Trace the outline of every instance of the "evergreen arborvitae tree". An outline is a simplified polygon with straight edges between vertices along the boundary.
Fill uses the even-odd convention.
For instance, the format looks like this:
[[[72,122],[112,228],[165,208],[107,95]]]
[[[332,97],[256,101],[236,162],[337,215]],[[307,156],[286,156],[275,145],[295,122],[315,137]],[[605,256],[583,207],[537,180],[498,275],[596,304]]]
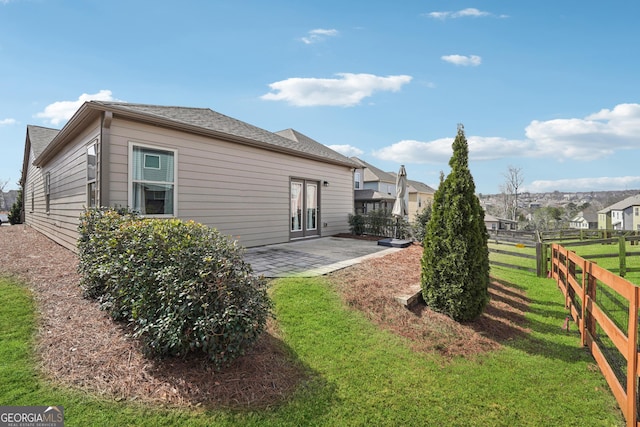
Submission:
[[[468,146],[463,126],[459,124],[457,135],[453,143],[453,154],[449,163],[451,171],[445,180],[442,174],[439,187],[434,196],[431,217],[427,224],[423,243],[422,272],[421,286],[424,299],[427,305],[435,311],[443,313],[457,321],[472,320],[482,313],[488,301],[489,269],[488,235],[484,221],[484,212],[475,193],[475,185],[468,166]]]
[[[23,196],[22,198],[23,192],[22,187],[20,187],[18,191],[17,197],[9,212],[8,217],[9,222],[13,225],[17,224],[21,224],[22,222]]]

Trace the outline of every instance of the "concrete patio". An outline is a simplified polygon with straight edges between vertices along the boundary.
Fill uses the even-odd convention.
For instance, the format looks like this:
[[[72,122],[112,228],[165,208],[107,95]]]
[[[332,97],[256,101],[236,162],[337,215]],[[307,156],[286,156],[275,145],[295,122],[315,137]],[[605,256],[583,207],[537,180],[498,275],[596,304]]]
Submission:
[[[245,260],[251,264],[255,273],[269,278],[286,277],[309,277],[320,276],[361,262],[366,259],[374,257],[380,257],[403,249],[378,245],[377,241],[372,241],[338,237],[323,237],[311,239],[298,240],[287,243],[250,248],[246,250]]]

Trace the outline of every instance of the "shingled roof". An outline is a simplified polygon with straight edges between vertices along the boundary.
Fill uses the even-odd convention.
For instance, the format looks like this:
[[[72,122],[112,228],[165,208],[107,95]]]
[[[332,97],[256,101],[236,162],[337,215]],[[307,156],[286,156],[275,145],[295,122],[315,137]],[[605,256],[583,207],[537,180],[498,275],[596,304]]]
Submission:
[[[36,158],[39,156],[60,131],[56,129],[47,128],[33,125],[27,125],[27,137],[28,137],[33,151]]]
[[[324,145],[292,129],[274,133],[214,111],[208,108],[201,108],[139,104],[117,102],[91,101],[91,103],[102,106],[115,112],[127,111],[174,122],[193,126],[198,128],[241,138],[261,143],[267,148],[282,149],[331,160],[353,166],[353,162],[348,158]]]
[[[45,164],[55,152],[64,146],[66,137],[81,128],[84,121],[102,112],[111,112],[114,117],[122,117],[133,120],[226,140],[237,143],[255,146],[265,149],[351,167],[358,167],[355,163],[347,157],[314,140],[292,130],[284,135],[279,135],[206,108],[155,105],[104,101],[89,101],[84,103],[59,133],[59,137],[54,139],[42,152],[42,157],[36,156],[36,164]]]
[[[413,188],[416,192],[431,194],[435,194],[436,190],[426,184],[423,183],[418,181],[412,180],[407,180],[408,185]],[[410,187],[409,192],[412,192]]]
[[[364,173],[363,182],[375,182],[379,181],[382,182],[395,183],[397,178],[393,175],[383,171],[380,169],[356,157],[351,157],[351,160],[355,161],[359,166],[364,168]]]
[[[640,194],[626,198],[623,200],[598,211],[598,213],[607,213],[613,210],[624,210],[630,207],[635,206],[640,206]]]

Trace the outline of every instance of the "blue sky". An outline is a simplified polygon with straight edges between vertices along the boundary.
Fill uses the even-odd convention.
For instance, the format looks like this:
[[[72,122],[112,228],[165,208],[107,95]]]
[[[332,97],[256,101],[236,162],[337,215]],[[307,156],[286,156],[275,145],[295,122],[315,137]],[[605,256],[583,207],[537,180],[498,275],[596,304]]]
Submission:
[[[84,100],[95,99],[208,108],[274,132],[291,127],[347,155],[356,155],[386,171],[396,171],[404,163],[409,178],[437,187],[441,170],[446,173],[458,122],[464,124],[470,150],[470,167],[479,194],[499,193],[509,167],[521,168],[524,191],[584,191],[640,189],[640,17],[640,2],[630,0],[450,1],[286,1],[280,0],[126,1],[0,0],[0,182],[9,181],[5,190],[18,188],[27,124],[60,128]]]

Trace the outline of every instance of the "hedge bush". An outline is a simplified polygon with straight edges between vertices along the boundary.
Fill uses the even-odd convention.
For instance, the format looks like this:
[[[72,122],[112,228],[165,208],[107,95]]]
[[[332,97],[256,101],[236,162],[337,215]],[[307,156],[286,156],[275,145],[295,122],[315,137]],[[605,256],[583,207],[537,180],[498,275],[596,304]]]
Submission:
[[[204,352],[217,368],[223,367],[242,354],[262,334],[273,306],[267,294],[266,280],[253,274],[251,266],[243,260],[243,249],[234,241],[207,226],[190,221],[137,218],[132,212],[97,209],[86,210],[81,219],[79,247],[81,282],[86,297],[98,300],[114,319],[131,323],[134,336],[141,340],[145,353],[151,356],[182,356],[192,352]]]

